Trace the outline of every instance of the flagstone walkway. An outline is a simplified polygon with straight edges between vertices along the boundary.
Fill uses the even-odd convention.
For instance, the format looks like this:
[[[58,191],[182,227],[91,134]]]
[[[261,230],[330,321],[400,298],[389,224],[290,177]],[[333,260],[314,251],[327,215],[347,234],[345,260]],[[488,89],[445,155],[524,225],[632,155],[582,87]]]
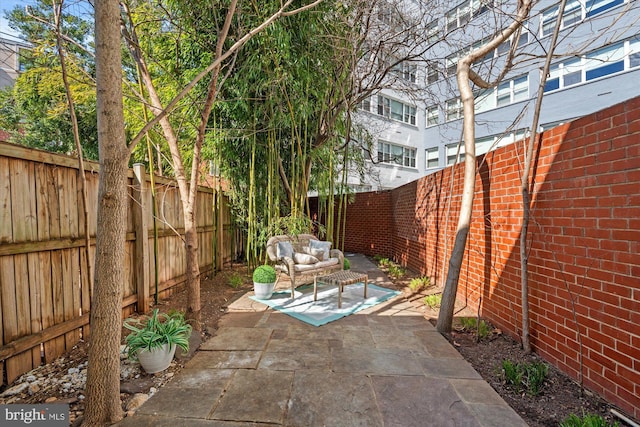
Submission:
[[[524,422],[414,307],[399,296],[379,305],[317,328],[273,310],[245,296],[233,303],[222,319],[215,336],[203,343],[195,355],[169,384],[164,386],[131,417],[125,418],[118,426],[298,426],[302,427],[323,426],[349,427],[354,426],[465,426],[527,426]],[[349,255],[353,270],[369,273],[370,283],[385,286],[386,276],[363,255]]]

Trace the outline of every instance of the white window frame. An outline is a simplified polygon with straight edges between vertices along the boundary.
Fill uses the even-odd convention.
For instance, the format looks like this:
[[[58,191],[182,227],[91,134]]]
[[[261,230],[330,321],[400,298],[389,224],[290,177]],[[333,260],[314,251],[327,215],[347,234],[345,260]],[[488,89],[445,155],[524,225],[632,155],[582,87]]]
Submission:
[[[585,83],[640,67],[640,34],[635,37],[605,46],[578,57],[572,57],[551,66],[544,92],[550,92]]]
[[[458,154],[457,160],[458,159],[457,163],[463,163],[465,160],[465,149],[464,144],[460,144],[454,143],[456,144],[450,144],[445,147],[447,167],[456,163],[456,154]],[[459,153],[457,152],[459,148]]]
[[[425,126],[428,127],[437,126],[439,123],[439,109],[437,105],[433,105],[435,106],[430,106],[426,108],[425,113]]]
[[[416,148],[412,147],[408,147],[380,140],[378,142],[378,147],[377,158],[379,163],[392,164],[405,167],[414,168],[416,167]]]
[[[567,28],[610,9],[626,3],[631,0],[568,0],[563,15],[561,22],[561,30]],[[544,37],[552,34],[559,8],[557,5],[545,9],[540,16],[540,36]]]
[[[445,120],[447,122],[463,118],[463,106],[462,102],[460,98],[453,98],[445,101]]]
[[[439,147],[432,147],[425,150],[425,169],[431,169],[439,167]]]
[[[404,80],[412,83],[416,83],[417,67],[417,63],[410,61],[401,61],[391,68],[391,72],[392,72]]]
[[[402,102],[382,95],[378,95],[378,99],[377,114],[390,119],[402,122],[415,126],[416,124],[416,107],[406,104]]]
[[[487,5],[493,3],[492,1],[482,0],[466,0],[445,13],[445,34],[453,30],[461,27],[472,20],[475,17],[487,11],[488,9]]]

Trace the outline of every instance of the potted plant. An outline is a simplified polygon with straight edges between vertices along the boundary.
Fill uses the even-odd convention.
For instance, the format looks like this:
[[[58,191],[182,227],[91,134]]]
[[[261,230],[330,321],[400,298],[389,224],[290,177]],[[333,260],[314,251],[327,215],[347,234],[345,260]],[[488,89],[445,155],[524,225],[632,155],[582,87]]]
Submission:
[[[138,359],[144,370],[148,373],[157,373],[169,367],[178,346],[185,352],[189,350],[189,339],[193,327],[187,323],[183,313],[177,312],[161,313],[155,308],[150,316],[142,316],[138,318],[129,318],[124,321],[124,327],[132,332],[125,337],[126,348],[130,359]]]
[[[271,298],[275,286],[276,278],[276,270],[270,265],[266,264],[257,267],[253,272],[254,292],[257,299],[267,299]]]

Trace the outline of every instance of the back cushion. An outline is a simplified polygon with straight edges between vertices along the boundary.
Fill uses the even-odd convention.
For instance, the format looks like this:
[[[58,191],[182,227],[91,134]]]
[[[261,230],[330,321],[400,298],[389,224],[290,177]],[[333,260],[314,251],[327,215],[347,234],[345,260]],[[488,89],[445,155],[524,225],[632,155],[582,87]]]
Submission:
[[[322,261],[330,259],[330,251],[332,243],[327,241],[311,240],[310,239],[309,244],[310,253],[311,251],[312,255],[315,250],[322,251],[322,258],[318,255],[314,255],[315,256]]]

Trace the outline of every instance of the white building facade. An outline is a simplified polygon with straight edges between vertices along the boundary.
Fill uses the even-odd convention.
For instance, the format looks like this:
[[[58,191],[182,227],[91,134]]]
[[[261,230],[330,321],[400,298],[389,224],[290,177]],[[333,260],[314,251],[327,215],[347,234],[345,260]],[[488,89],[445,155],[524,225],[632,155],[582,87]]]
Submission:
[[[360,191],[379,190],[397,187],[463,159],[462,134],[462,107],[456,81],[456,67],[458,59],[487,41],[497,29],[507,28],[515,10],[504,1],[502,6],[478,0],[466,0],[452,7],[449,1],[440,9],[434,8],[433,19],[426,30],[436,40],[421,59],[403,67],[411,69],[420,98],[408,97],[405,93],[384,90],[362,106],[359,115],[374,131],[370,133],[377,141],[378,154],[372,152],[371,174],[364,177],[364,181],[351,180],[351,186]],[[544,91],[539,130],[543,130],[640,95],[640,0],[568,0],[562,17],[560,35]],[[489,89],[475,88],[476,155],[522,138],[529,132],[545,57],[557,19],[559,1],[543,1],[536,2],[518,39],[512,37],[472,67],[487,82],[501,73],[509,49],[515,48],[514,65],[501,80]]]

